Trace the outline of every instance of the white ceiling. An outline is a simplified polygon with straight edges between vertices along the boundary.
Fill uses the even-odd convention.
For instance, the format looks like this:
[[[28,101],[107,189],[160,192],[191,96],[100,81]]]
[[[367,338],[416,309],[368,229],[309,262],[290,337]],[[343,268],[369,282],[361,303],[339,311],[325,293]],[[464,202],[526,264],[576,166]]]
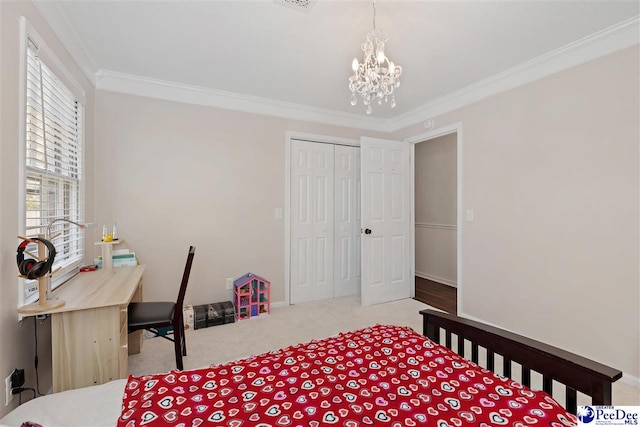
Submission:
[[[318,0],[307,10],[291,8],[270,0],[256,1],[46,1],[35,2],[62,40],[75,46],[69,49],[90,76],[104,70],[297,104],[335,112],[364,114],[364,106],[351,107],[347,85],[353,57],[361,58],[360,46],[372,25],[372,2]],[[408,113],[432,101],[638,15],[639,1],[518,1],[426,1],[377,0],[377,27],[388,33],[387,55],[404,69],[395,109],[375,106],[373,116],[386,119]]]

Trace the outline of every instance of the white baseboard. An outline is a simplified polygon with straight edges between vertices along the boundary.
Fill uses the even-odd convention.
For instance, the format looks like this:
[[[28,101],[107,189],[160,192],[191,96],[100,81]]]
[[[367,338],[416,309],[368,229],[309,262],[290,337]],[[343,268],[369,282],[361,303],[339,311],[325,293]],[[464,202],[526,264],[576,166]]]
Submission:
[[[288,304],[284,301],[278,301],[276,302],[272,302],[270,305],[271,308],[276,308],[288,306],[290,304]]]
[[[456,288],[457,288],[457,283],[454,281],[444,278],[438,276],[432,275],[426,273],[415,271],[415,275],[422,278],[436,282],[449,286]]]
[[[619,380],[622,382],[631,386],[638,388],[640,388],[640,378],[629,374],[624,372],[623,373],[623,377]]]

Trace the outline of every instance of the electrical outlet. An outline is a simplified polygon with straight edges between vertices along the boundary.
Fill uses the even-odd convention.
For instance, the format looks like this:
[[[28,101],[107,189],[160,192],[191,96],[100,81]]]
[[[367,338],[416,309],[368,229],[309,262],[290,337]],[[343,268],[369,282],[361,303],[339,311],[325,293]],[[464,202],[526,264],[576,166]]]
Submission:
[[[226,289],[228,290],[232,290],[233,288],[234,278],[226,278]]]
[[[35,283],[30,284],[32,285],[27,285],[25,282],[24,291],[24,298],[25,302],[27,301],[33,296],[38,294],[38,284],[37,282]]]
[[[14,397],[14,396],[11,392],[12,388],[11,385],[11,381],[13,374],[12,372],[5,380],[5,406],[8,406]]]
[[[24,369],[15,369],[12,375],[11,383],[11,387],[14,389],[23,386],[25,382]]]

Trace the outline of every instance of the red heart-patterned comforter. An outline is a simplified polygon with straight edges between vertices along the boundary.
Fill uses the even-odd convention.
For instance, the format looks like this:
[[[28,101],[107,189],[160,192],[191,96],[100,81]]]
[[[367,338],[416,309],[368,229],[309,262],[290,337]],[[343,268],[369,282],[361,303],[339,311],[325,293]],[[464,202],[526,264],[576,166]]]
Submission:
[[[309,426],[332,425],[350,427],[371,425],[404,426],[485,426],[502,425],[525,426],[574,426],[578,421],[546,393],[529,389],[511,380],[496,375],[478,366],[406,327],[378,325],[371,327],[209,368],[138,377],[129,376],[123,400],[123,409],[118,423],[120,427],[147,426]]]

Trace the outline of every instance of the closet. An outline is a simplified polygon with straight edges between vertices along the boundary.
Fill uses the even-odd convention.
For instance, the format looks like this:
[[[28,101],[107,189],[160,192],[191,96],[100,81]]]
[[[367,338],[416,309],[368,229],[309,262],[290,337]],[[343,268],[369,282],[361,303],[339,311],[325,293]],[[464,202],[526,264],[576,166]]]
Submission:
[[[290,251],[290,300],[291,304],[358,294],[360,290],[361,267],[360,258],[360,147],[291,139],[290,178],[290,228],[291,232]]]

